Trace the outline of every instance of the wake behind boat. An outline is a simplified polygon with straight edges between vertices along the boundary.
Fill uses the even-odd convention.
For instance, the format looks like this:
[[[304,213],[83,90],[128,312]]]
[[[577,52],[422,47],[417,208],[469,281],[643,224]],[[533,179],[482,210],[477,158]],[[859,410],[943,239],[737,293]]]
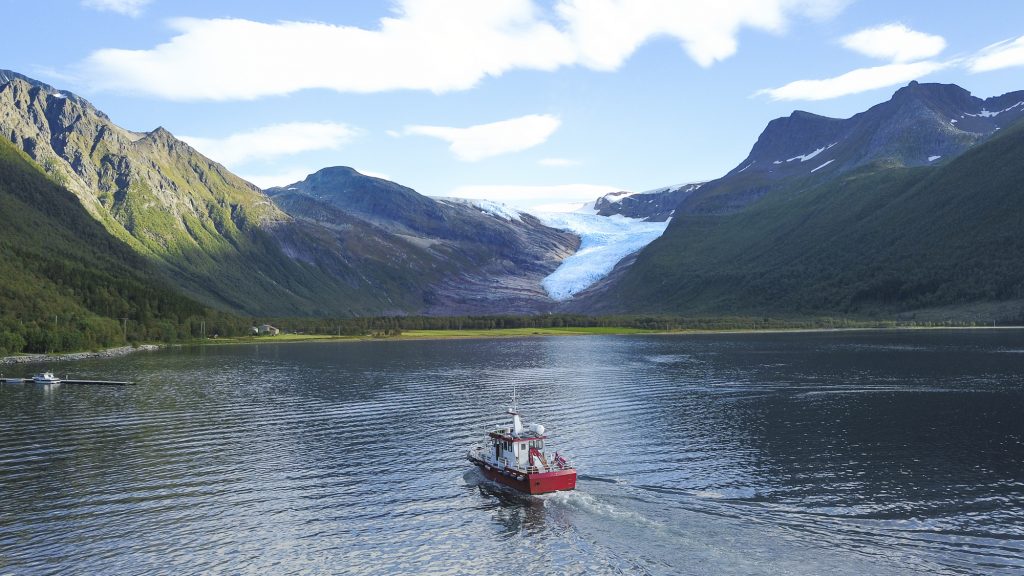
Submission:
[[[468,450],[467,459],[480,468],[486,477],[526,493],[535,494],[575,489],[577,471],[562,455],[545,453],[545,427],[540,424],[523,424],[513,397],[513,406],[507,411],[512,417],[512,426],[497,428],[489,432],[487,444]]]

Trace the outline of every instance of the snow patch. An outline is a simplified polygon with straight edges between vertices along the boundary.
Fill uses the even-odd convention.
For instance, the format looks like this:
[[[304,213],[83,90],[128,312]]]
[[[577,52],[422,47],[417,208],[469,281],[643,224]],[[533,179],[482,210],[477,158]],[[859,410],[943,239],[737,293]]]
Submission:
[[[623,199],[627,198],[645,196],[674,192],[686,188],[686,191],[694,191],[700,188],[704,183],[688,183],[673,185],[651,190],[640,192],[631,192],[619,191],[606,194],[597,200],[602,201],[612,204],[620,203]],[[652,202],[650,198],[645,201]],[[592,205],[596,206],[596,202]]]
[[[966,116],[978,117],[982,117],[987,118],[994,117],[1006,112],[1010,111],[1017,107],[1024,106],[1024,101],[1022,101],[1002,110],[996,111],[989,111],[983,108],[979,113],[975,114],[965,113]]]
[[[521,222],[521,212],[501,203],[485,200],[474,200],[470,203],[483,212],[501,219],[508,221],[512,221]]]
[[[950,119],[950,123],[953,124],[955,124],[959,121],[956,119]]]
[[[635,195],[637,193],[625,192],[613,192],[603,196],[602,199],[609,203],[616,204],[614,203],[619,203],[625,198]]]
[[[757,161],[752,161],[752,162],[738,171],[737,173],[741,173],[751,167]]]
[[[939,155],[928,156],[928,162],[932,162],[941,158],[943,156]]]
[[[806,154],[793,157],[786,160],[786,162],[791,162],[799,159],[802,163],[812,159],[824,151],[838,144],[838,141],[829,145],[824,146]]]
[[[685,183],[673,185],[638,193],[639,194],[646,194],[669,193],[677,191],[687,187],[687,191],[694,191],[700,188],[705,182],[700,182],[698,183]]]
[[[811,173],[815,172],[825,167],[835,161],[833,160],[835,159],[831,159],[811,170]]]
[[[473,207],[487,214],[503,220],[521,222],[522,212],[506,205],[501,203],[488,200],[480,199],[450,198],[435,198],[435,199],[454,204],[460,204]]]
[[[647,222],[618,215],[608,217],[579,213],[537,213],[536,215],[544,225],[576,234],[581,238],[581,244],[576,253],[564,260],[556,271],[542,280],[542,286],[554,300],[564,301],[592,285],[609,274],[618,262],[641,249],[662,235],[670,222]]]
[[[57,92],[59,93],[55,93],[51,94],[51,97],[60,99],[64,99],[67,98],[67,94],[61,93]]]

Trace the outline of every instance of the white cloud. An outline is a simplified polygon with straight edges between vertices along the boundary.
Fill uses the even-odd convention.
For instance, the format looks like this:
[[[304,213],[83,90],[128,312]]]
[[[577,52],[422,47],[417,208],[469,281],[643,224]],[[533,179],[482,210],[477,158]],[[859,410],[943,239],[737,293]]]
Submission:
[[[179,137],[205,155],[216,161],[229,166],[239,165],[254,160],[262,160],[313,151],[337,149],[346,144],[357,134],[357,130],[344,124],[328,122],[297,122],[264,126],[251,131],[234,134],[221,138],[212,138],[189,136]]]
[[[565,211],[566,207],[576,208],[586,202],[591,202],[610,192],[620,191],[622,189],[611,186],[587,184],[564,184],[560,185],[532,185],[528,186],[506,185],[469,185],[457,187],[447,195],[458,198],[489,200],[500,202],[529,212],[556,211]]]
[[[175,19],[169,23],[179,33],[168,42],[147,50],[103,49],[90,54],[84,65],[86,77],[94,77],[97,88],[147,93],[170,99],[250,99],[316,88],[362,93],[409,89],[442,92],[469,89],[486,76],[498,76],[511,69],[553,70],[574,61],[574,51],[566,38],[551,24],[537,20],[531,0],[402,0],[395,17],[381,18],[378,30],[306,22],[263,23],[240,19]]]
[[[700,66],[706,67],[731,56],[737,51],[739,30],[746,27],[778,33],[784,32],[790,14],[800,14],[815,18],[828,18],[839,12],[847,2],[839,0],[730,0],[726,2],[713,2],[705,0],[563,0],[555,7],[558,13],[568,24],[568,32],[578,52],[578,62],[596,70],[614,70],[651,37],[668,36],[679,40],[686,53]]]
[[[942,36],[928,34],[912,30],[901,24],[888,24],[862,30],[843,37],[840,41],[843,46],[866,56],[888,60],[895,63],[904,63],[933,57],[945,50],[946,42]]]
[[[542,144],[559,128],[561,122],[557,116],[534,114],[506,120],[464,128],[414,125],[405,127],[404,132],[408,134],[430,136],[449,142],[451,151],[461,160],[473,162],[489,157],[524,150]]]
[[[538,161],[541,166],[552,167],[567,167],[579,165],[580,161],[571,159],[561,158],[545,158]]]
[[[1006,40],[986,47],[969,60],[968,67],[971,72],[987,72],[1011,67],[1024,66],[1024,35],[1014,40]]]
[[[704,0],[559,0],[552,11],[542,11],[530,0],[399,0],[394,16],[381,19],[375,30],[308,22],[264,23],[240,19],[176,19],[169,22],[176,35],[166,42],[145,50],[101,49],[89,55],[78,74],[94,83],[92,88],[144,93],[175,100],[218,100],[251,99],[317,88],[362,93],[407,89],[443,92],[469,89],[486,77],[496,77],[515,69],[552,71],[565,66],[582,65],[599,70],[613,70],[652,37],[674,36],[693,60],[706,67],[737,52],[737,36],[744,27],[782,33],[792,16],[829,17],[841,10],[847,0],[732,0],[723,3]]]
[[[82,0],[81,3],[84,7],[102,11],[110,11],[133,17],[140,16],[143,8],[153,0]]]
[[[877,67],[856,69],[836,77],[824,79],[798,80],[777,88],[759,90],[755,95],[767,95],[774,100],[824,100],[891,86],[903,84],[927,75],[947,67],[951,63],[929,61],[904,64],[891,64]]]

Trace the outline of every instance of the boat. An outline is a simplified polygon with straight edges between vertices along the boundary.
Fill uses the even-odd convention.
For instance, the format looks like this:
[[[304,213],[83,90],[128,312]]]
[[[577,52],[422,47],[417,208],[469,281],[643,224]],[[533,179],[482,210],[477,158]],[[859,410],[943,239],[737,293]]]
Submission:
[[[35,374],[32,378],[32,381],[38,384],[58,384],[62,381],[51,372],[43,372]]]
[[[467,459],[479,468],[487,478],[529,494],[538,494],[575,489],[577,472],[567,459],[558,453],[545,453],[545,427],[540,424],[524,424],[518,411],[513,393],[513,404],[507,411],[513,418],[510,426],[498,427],[488,432],[488,439],[484,445],[474,447],[468,451]]]

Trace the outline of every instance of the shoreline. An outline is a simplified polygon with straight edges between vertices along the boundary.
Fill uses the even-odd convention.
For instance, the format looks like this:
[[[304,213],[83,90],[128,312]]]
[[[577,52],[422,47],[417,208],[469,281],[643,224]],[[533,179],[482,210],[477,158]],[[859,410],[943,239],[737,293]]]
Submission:
[[[24,354],[0,357],[0,366],[50,362],[69,362],[97,358],[115,358],[138,352],[150,352],[169,347],[276,344],[319,342],[384,342],[524,338],[560,336],[683,336],[757,334],[784,334],[895,331],[974,330],[1024,330],[1024,326],[892,326],[886,327],[796,328],[757,328],[650,330],[630,328],[598,327],[529,328],[446,330],[410,330],[396,336],[373,336],[299,335],[229,337],[170,344],[142,344],[136,347],[126,346],[96,351],[74,352],[51,354]]]
[[[51,354],[24,354],[13,356],[0,357],[0,365],[13,365],[48,362],[59,362],[74,361],[95,358],[114,358],[137,352],[147,352],[159,350],[160,346],[152,344],[142,344],[136,347],[126,346],[106,349],[99,351],[74,352]]]
[[[888,327],[793,328],[755,328],[652,330],[628,328],[535,328],[444,330],[410,330],[396,336],[377,337],[373,336],[299,335],[292,334],[277,336],[249,336],[175,344],[175,346],[210,346],[223,345],[280,344],[314,342],[365,342],[376,341],[383,342],[521,338],[560,336],[659,336],[764,334],[816,333],[907,331],[966,330],[1024,330],[1023,326],[892,326]]]

